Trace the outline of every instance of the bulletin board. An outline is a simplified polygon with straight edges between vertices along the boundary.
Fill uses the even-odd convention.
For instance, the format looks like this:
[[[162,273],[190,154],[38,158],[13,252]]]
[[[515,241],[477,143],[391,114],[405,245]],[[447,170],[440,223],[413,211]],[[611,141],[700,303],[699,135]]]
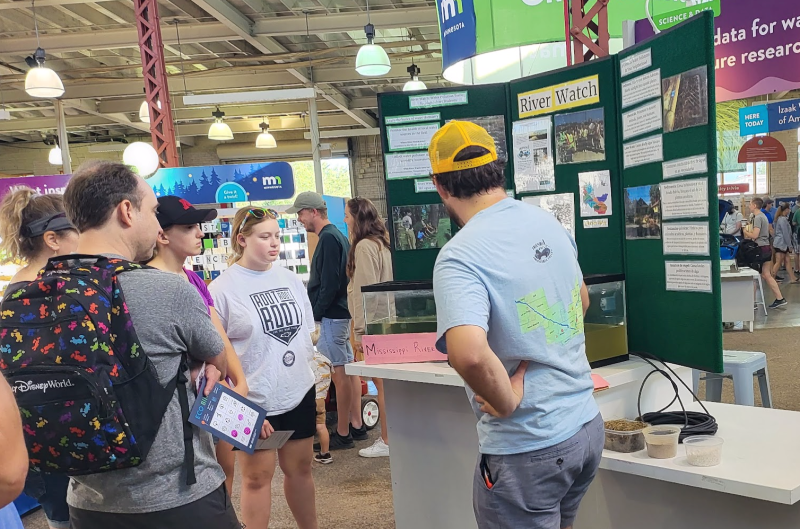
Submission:
[[[712,372],[722,372],[722,316],[718,225],[715,84],[715,69],[713,15],[707,12],[618,54],[620,80],[618,102],[623,121],[640,112],[628,130],[644,130],[649,118],[641,119],[651,105],[661,111],[661,126],[656,130],[631,136],[621,143],[623,192],[634,200],[627,200],[626,228],[622,238],[625,256],[629,350],[648,352],[675,363]],[[661,90],[648,96],[648,76],[658,77]],[[659,186],[659,196],[653,195],[648,204],[646,186]],[[660,218],[660,229],[648,229],[653,212]]]
[[[447,241],[444,225],[448,227],[451,237],[457,229],[447,218],[440,198],[429,180],[430,166],[427,160],[427,144],[422,139],[426,124],[435,125],[437,129],[451,119],[477,120],[480,125],[491,127],[495,137],[500,133],[508,139],[509,129],[507,84],[473,87],[462,87],[416,92],[381,93],[377,96],[381,122],[381,137],[385,168],[388,224],[392,241],[394,275],[396,280],[430,280],[441,243]],[[426,248],[400,249],[400,245],[408,247],[408,233],[393,219],[394,208],[420,205],[441,205],[431,213],[440,221],[420,231],[432,234],[417,243]],[[513,160],[508,160],[506,167],[507,190],[512,188]],[[407,156],[402,166],[413,169],[396,170],[391,157]],[[414,224],[420,211],[408,208],[404,211]],[[507,141],[497,147],[508,152]],[[405,130],[413,133],[405,137]],[[434,238],[436,247],[430,248]]]

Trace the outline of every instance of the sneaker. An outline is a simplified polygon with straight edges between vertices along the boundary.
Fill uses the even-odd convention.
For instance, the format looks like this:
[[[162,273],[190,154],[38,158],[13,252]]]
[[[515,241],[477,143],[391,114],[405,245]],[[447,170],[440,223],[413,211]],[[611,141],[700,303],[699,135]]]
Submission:
[[[334,461],[330,453],[322,454],[323,453],[318,453],[314,456],[314,460],[319,463],[324,464],[330,464]]]
[[[784,299],[779,299],[781,300],[776,299],[768,308],[773,309],[787,305],[789,303]]]
[[[363,441],[368,439],[368,431],[364,425],[358,429],[354,428],[351,423],[349,427],[350,429],[350,436],[356,441]]]
[[[341,435],[336,432],[332,432],[330,439],[330,450],[332,451],[336,450],[351,449],[355,447],[353,439],[351,435],[345,436],[347,437]]]
[[[381,437],[377,437],[379,438],[369,447],[364,449],[359,450],[359,456],[367,458],[389,457],[389,446],[385,443]]]

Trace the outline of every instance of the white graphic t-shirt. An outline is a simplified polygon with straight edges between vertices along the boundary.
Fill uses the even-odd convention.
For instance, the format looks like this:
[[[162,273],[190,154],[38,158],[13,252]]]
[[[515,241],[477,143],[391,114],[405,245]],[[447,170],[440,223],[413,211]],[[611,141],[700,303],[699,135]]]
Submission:
[[[315,377],[309,363],[313,356],[311,334],[314,330],[313,311],[304,286],[297,275],[279,266],[274,266],[266,272],[255,271],[234,264],[210,284],[209,288],[224,328],[242,364],[250,391],[247,398],[267,410],[268,415],[278,415],[294,409],[314,385]]]

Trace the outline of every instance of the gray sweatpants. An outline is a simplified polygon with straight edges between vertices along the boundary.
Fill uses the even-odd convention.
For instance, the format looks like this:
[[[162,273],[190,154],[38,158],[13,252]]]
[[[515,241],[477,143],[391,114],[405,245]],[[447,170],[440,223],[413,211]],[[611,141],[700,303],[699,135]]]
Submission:
[[[476,468],[474,482],[473,503],[479,529],[561,529],[572,526],[582,499],[595,476],[600,463],[604,444],[604,423],[599,413],[593,420],[583,426],[579,432],[569,439],[552,447],[528,453],[500,456],[481,455]]]

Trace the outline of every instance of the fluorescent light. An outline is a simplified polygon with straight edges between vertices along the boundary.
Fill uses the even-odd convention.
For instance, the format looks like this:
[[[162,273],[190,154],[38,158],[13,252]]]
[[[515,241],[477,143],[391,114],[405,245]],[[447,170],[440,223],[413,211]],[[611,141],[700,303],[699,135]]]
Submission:
[[[367,38],[367,43],[360,48],[356,60],[356,70],[360,75],[369,77],[380,76],[387,74],[392,69],[388,55],[382,47],[373,43],[375,34],[374,26],[371,24],[366,24],[365,31]]]
[[[232,140],[234,136],[232,131],[228,125],[223,122],[224,112],[222,112],[218,109],[211,114],[215,117],[215,121],[211,126],[208,133],[208,138],[212,140],[223,141]]]

